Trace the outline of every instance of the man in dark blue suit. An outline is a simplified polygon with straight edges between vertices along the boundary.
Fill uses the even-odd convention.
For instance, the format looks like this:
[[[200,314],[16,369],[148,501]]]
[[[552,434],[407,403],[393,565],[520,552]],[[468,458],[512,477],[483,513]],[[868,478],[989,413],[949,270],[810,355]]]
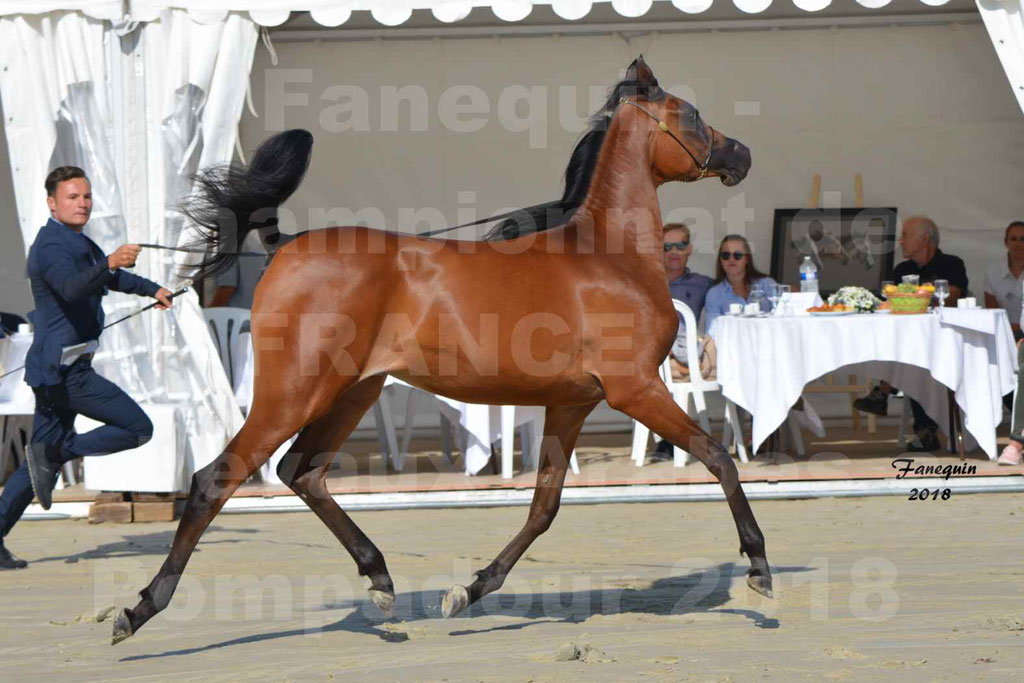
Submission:
[[[35,494],[43,509],[50,509],[52,489],[63,464],[77,457],[107,454],[141,446],[152,437],[152,423],[139,406],[119,387],[97,374],[90,365],[104,324],[102,297],[110,290],[157,298],[161,310],[171,306],[170,291],[122,269],[133,267],[141,248],[130,243],[107,255],[81,231],[90,218],[92,205],[91,186],[82,169],[62,166],[49,173],[45,183],[52,218],[42,227],[28,253],[27,268],[34,300],[34,340],[26,358],[25,380],[34,390],[36,402],[32,436],[24,465],[9,478],[0,497],[0,569],[21,568],[27,565],[7,551],[2,540],[19,519]],[[74,432],[74,420],[80,413],[105,424],[84,434]]]

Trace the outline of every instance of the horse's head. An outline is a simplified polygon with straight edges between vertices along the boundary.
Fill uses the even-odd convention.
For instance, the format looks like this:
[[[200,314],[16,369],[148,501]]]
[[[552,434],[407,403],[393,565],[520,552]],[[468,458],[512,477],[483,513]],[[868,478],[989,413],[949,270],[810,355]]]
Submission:
[[[706,123],[693,105],[662,90],[652,71],[641,56],[628,67],[624,83],[630,84],[635,96],[622,98],[619,104],[640,110],[636,113],[655,127],[652,161],[656,173],[664,181],[679,180],[688,182],[708,177],[719,177],[724,185],[734,186],[745,178],[751,165],[750,150],[739,141],[726,136]]]

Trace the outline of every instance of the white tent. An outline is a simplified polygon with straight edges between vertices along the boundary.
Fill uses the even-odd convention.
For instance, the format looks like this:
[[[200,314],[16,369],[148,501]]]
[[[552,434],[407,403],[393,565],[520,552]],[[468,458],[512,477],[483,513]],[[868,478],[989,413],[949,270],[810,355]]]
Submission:
[[[48,217],[42,181],[52,167],[68,164],[83,166],[93,183],[95,199],[94,212],[86,231],[106,252],[125,242],[177,243],[183,226],[173,208],[189,191],[188,175],[200,167],[230,160],[257,33],[251,21],[236,14],[214,23],[196,23],[182,10],[166,10],[145,24],[122,20],[119,3],[71,3],[0,3],[0,93],[3,99],[6,137],[22,242],[28,246]],[[100,372],[142,401],[177,404],[187,433],[192,466],[199,467],[216,457],[241,424],[241,415],[212,344],[194,291],[189,293],[169,315],[151,315],[133,319],[108,331],[95,363]],[[139,274],[176,288],[174,259],[149,250],[137,268]],[[133,296],[113,295],[105,299],[105,310],[111,320],[139,307]]]
[[[948,249],[966,257],[977,289],[979,269],[1001,252],[1001,227],[1022,212],[1019,172],[1024,156],[1024,23],[1019,0],[885,0],[549,0],[407,0],[372,2],[336,0],[0,1],[0,89],[19,232],[0,239],[27,246],[45,217],[42,180],[55,159],[77,159],[104,188],[91,229],[104,247],[125,239],[170,244],[180,240],[182,227],[169,207],[189,192],[184,180],[195,167],[230,160],[238,125],[245,150],[282,127],[307,126],[318,136],[310,176],[281,217],[303,230],[350,216],[357,222],[402,229],[455,221],[553,197],[588,101],[577,97],[579,114],[541,128],[515,112],[543,87],[552,104],[568,82],[604,89],[636,53],[645,52],[661,76],[704,109],[711,123],[751,144],[761,176],[731,192],[711,184],[666,189],[662,204],[707,224],[698,236],[697,268],[708,269],[716,230],[733,220],[746,221],[756,251],[768,248],[767,208],[803,204],[813,172],[825,178],[826,201],[841,202],[855,171],[864,171],[868,202],[930,212],[939,220]],[[152,316],[111,336],[102,370],[142,398],[187,404],[197,464],[214,456],[240,419],[193,300],[182,303],[174,317]],[[483,90],[495,107],[485,125],[469,135],[438,124],[431,109],[422,129],[380,117],[376,102],[369,102],[370,125],[359,127],[348,85],[373,95],[408,84],[423,85],[428,108],[455,85]],[[150,252],[139,271],[163,282],[171,277],[172,259]],[[501,93],[511,89],[511,113],[501,122]],[[267,51],[256,49],[262,27],[270,27]],[[249,80],[254,114],[242,116]],[[855,96],[878,86],[872,102]],[[112,310],[135,304],[111,297]],[[419,107],[415,94],[400,107]]]

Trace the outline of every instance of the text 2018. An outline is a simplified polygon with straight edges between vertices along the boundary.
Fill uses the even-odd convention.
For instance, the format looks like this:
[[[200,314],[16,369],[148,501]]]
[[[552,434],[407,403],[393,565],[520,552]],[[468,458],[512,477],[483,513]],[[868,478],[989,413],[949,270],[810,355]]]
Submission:
[[[951,491],[949,488],[941,489],[931,489],[925,488],[921,489],[913,488],[907,500],[939,500],[948,500],[951,496]]]

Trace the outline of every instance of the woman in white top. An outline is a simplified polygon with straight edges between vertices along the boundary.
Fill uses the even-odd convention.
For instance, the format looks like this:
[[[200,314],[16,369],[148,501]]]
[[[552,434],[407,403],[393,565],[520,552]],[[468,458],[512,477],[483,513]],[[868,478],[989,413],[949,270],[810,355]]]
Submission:
[[[1015,337],[1018,341],[1018,361],[1024,368],[1024,349],[1020,325],[1023,305],[1021,279],[1024,272],[1024,221],[1013,221],[1006,229],[1004,241],[1008,249],[1007,262],[997,264],[988,270],[985,287],[986,308],[1005,308],[1011,321]],[[998,463],[1002,465],[1018,466],[1024,463],[1024,396],[1018,396],[1017,404],[1014,408],[1012,418],[1010,440],[998,459]],[[1024,371],[1018,375],[1017,394],[1024,392]]]
[[[1008,251],[1006,258],[995,264],[987,270],[984,288],[985,304],[987,308],[1003,308],[1007,313],[1015,338],[1019,340],[1022,338],[1021,325],[1021,316],[1024,300],[1022,286],[1024,271],[1024,221],[1013,221],[1007,227],[1003,239]]]

